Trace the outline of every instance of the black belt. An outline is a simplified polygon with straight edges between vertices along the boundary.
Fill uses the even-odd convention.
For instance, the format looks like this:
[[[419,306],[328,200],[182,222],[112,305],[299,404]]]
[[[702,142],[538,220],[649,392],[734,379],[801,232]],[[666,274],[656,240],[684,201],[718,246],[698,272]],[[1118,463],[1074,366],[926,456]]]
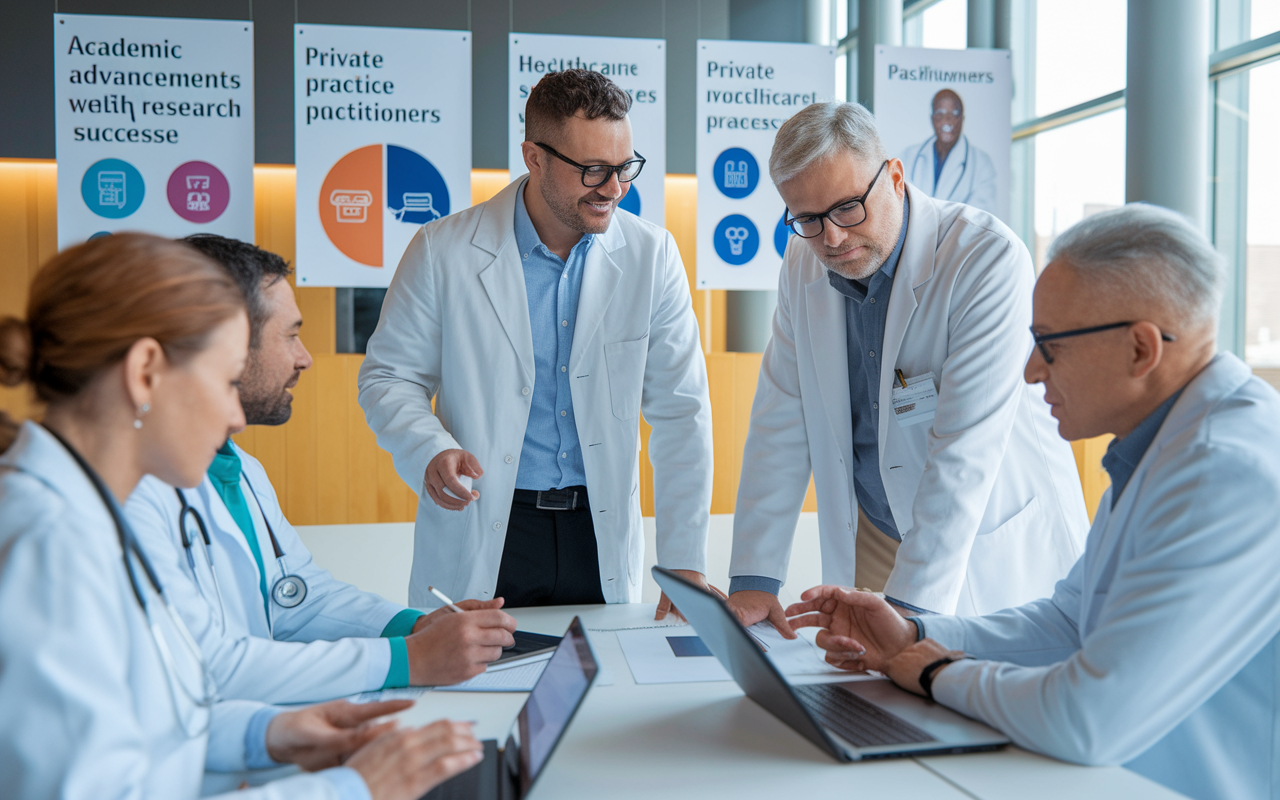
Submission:
[[[513,497],[514,502],[535,507],[540,510],[563,511],[569,511],[588,508],[587,490],[585,486],[571,486],[560,489],[539,491],[515,489]]]

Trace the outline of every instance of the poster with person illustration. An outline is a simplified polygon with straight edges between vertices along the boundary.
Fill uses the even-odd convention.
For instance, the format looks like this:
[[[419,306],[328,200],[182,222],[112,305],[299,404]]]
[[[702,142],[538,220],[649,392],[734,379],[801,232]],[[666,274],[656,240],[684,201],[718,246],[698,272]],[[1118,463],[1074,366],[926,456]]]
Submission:
[[[875,110],[878,126],[888,153],[902,161],[908,182],[935,198],[969,204],[1008,222],[1010,206],[1011,93],[1010,54],[1004,50],[955,50],[876,46]]]

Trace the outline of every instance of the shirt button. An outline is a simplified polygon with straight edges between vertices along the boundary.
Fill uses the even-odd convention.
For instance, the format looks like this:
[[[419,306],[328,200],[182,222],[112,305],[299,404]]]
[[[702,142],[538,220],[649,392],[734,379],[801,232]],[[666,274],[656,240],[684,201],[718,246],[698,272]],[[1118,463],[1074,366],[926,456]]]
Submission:
[[[873,350],[869,351],[869,356],[872,358],[876,357],[875,356],[875,352],[876,351]]]
[[[501,530],[501,522],[494,522],[492,526],[493,530],[497,531]]]
[[[530,388],[526,386],[521,389],[522,395],[528,396],[530,393]]]
[[[562,373],[567,371],[567,366],[562,366],[561,369]]]
[[[876,301],[877,300],[873,297],[869,299],[870,304],[874,304]]]
[[[563,410],[561,412],[561,416],[563,417],[567,415],[567,411]]]
[[[567,453],[562,453],[562,458],[567,458]]]
[[[528,259],[530,254],[529,253],[525,253],[524,255],[523,253],[523,259],[527,260]]]
[[[873,402],[873,409],[878,409],[878,403]]]
[[[568,323],[567,320],[562,320],[562,327],[567,327]]]
[[[504,457],[504,462],[508,464],[511,464],[514,460],[512,455],[508,454]]]

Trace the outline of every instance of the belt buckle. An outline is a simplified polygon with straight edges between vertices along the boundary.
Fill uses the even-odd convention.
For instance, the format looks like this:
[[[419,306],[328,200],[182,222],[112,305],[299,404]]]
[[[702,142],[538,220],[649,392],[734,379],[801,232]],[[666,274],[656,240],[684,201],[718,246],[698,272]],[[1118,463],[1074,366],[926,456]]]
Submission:
[[[538,491],[535,507],[540,510],[567,511],[576,509],[577,492],[568,493],[562,490]],[[551,495],[559,495],[559,497],[552,499]],[[548,496],[545,501],[544,496]]]

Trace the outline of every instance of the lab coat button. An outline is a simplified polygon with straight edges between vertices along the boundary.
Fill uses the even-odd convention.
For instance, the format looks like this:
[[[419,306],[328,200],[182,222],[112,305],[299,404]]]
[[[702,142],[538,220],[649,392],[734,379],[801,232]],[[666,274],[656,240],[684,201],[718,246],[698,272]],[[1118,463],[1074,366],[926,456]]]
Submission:
[[[512,455],[508,454],[504,457],[504,462],[508,464],[511,464],[514,460]]]
[[[500,531],[502,526],[500,522],[494,522],[492,527],[496,531]]]
[[[526,387],[521,388],[522,395],[527,396],[530,394],[530,387]]]

